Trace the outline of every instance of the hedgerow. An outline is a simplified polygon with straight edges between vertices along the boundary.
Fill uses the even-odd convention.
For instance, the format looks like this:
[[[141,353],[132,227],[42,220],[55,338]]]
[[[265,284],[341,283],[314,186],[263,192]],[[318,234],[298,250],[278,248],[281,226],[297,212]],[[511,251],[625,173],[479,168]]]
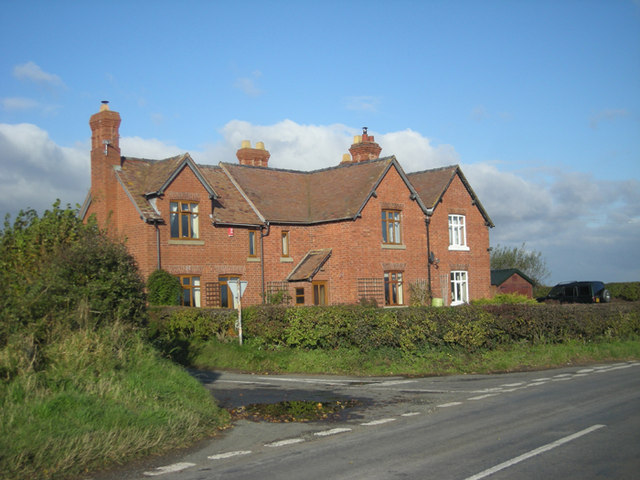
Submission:
[[[391,348],[411,353],[425,347],[455,347],[469,352],[494,348],[500,345],[526,343],[532,344],[565,342],[570,340],[593,341],[600,339],[631,339],[640,337],[640,303],[615,303],[604,305],[549,305],[535,304],[472,305],[452,308],[416,307],[384,309],[354,305],[315,307],[256,306],[243,310],[243,329],[245,340],[267,348],[326,349],[355,348],[365,351],[383,348]],[[215,337],[219,340],[232,340],[236,311],[208,309],[187,309],[175,310],[161,309],[163,320],[161,329],[165,338],[200,341]]]

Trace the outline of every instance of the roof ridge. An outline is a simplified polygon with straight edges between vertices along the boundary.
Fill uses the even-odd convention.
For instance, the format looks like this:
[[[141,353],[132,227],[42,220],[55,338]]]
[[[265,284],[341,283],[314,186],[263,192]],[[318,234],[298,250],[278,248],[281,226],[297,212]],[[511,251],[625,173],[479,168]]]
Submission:
[[[391,160],[396,157],[393,154],[388,156],[359,162],[351,162],[323,168],[310,171],[268,167],[262,167],[250,165],[242,165],[238,163],[220,162],[220,164],[229,165],[235,167],[239,167],[251,169],[255,169],[265,171],[274,171],[288,173],[311,174],[333,170],[341,168],[346,168],[366,164]]]
[[[460,168],[460,164],[451,164],[451,165],[439,167],[413,172],[408,173],[407,175],[411,175],[424,173],[440,171],[454,168],[458,169]]]

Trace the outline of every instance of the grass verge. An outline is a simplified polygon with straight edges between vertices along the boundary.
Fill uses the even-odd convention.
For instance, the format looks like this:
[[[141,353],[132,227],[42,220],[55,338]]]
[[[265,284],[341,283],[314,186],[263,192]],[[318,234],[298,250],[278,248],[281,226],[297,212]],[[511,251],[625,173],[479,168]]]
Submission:
[[[38,371],[24,371],[10,381],[0,380],[0,470],[4,479],[48,479],[69,478],[110,465],[123,463],[134,458],[183,446],[213,433],[228,422],[228,412],[218,408],[210,394],[181,368],[163,358],[136,334],[121,326],[113,326],[96,331],[76,332],[48,346],[45,354],[48,366]],[[0,351],[1,360],[8,361],[13,352]]]
[[[192,366],[203,369],[225,369],[256,372],[283,373],[336,374],[364,376],[415,375],[429,376],[468,373],[495,373],[558,367],[570,364],[586,364],[598,362],[636,360],[640,359],[640,340],[590,342],[570,341],[562,344],[512,345],[492,350],[483,350],[471,353],[458,349],[444,347],[420,350],[408,353],[395,349],[381,349],[364,352],[356,349],[310,350],[287,348],[268,350],[247,342],[242,347],[234,343],[223,343],[211,340],[192,349]]]

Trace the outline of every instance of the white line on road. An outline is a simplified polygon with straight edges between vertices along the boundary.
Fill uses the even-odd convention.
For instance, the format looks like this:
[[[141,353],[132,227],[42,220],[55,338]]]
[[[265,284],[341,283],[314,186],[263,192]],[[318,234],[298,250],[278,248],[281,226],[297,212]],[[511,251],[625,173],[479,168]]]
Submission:
[[[362,426],[373,426],[387,423],[392,422],[396,420],[395,418],[383,418],[385,419],[381,419],[368,422],[364,423],[361,423]]]
[[[335,428],[333,429],[327,430],[314,433],[315,436],[329,436],[347,432],[352,431],[352,429],[350,428]]]
[[[391,380],[389,381],[385,381],[378,383],[372,383],[371,385],[372,387],[387,386],[392,386],[405,384],[410,383],[414,383],[417,381],[415,380]]]
[[[519,383],[502,384],[501,387],[515,387],[520,386],[524,384],[524,382],[517,382]]]
[[[228,452],[214,455],[208,456],[208,459],[213,460],[217,460],[229,458],[237,456],[250,454],[253,452],[251,451],[231,451],[233,452]]]
[[[497,393],[490,393],[492,394],[487,394],[469,398],[466,400],[471,400],[476,401],[474,400],[479,400],[495,396],[500,395]]]
[[[300,443],[305,441],[305,439],[303,438],[290,438],[292,439],[288,439],[267,444],[264,445],[267,447],[278,447],[283,446]]]
[[[437,408],[445,408],[460,405],[463,403],[461,402],[452,402],[448,403],[437,405]]]
[[[420,415],[420,412],[408,412],[400,415],[403,417],[408,417]]]
[[[545,452],[581,437],[601,428],[605,427],[605,425],[593,425],[591,427],[548,444],[507,461],[465,479],[466,480],[479,480],[499,471],[512,466],[525,460]]]
[[[154,471],[149,471],[142,473],[146,476],[157,476],[180,471],[190,467],[195,466],[195,463],[190,463],[184,462],[156,468]]]

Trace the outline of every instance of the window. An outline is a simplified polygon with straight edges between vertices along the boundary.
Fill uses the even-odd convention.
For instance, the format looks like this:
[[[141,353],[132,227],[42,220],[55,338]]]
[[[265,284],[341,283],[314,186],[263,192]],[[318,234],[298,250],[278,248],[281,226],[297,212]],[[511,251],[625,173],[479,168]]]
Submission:
[[[454,250],[468,250],[466,240],[465,215],[448,215],[449,225],[449,249]]]
[[[184,239],[199,239],[198,209],[198,203],[185,201],[172,201],[170,204],[170,222],[171,238]]]
[[[304,288],[296,288],[295,291],[295,303],[298,305],[304,305],[305,301]]]
[[[327,294],[326,281],[312,281],[314,301],[314,305],[327,305]]]
[[[282,231],[281,236],[282,251],[281,256],[284,257],[289,257],[289,231]]]
[[[235,308],[233,297],[231,290],[228,284],[229,280],[239,280],[239,276],[219,276],[220,300],[220,306],[223,308]]]
[[[249,230],[248,235],[250,236],[248,237],[249,243],[249,256],[252,257],[256,257],[257,255],[257,232],[254,230]]]
[[[200,282],[200,276],[179,276],[182,289],[181,305],[186,306],[201,307]]]
[[[451,305],[459,305],[464,303],[468,303],[468,286],[467,271],[453,271],[450,273],[451,293]]]
[[[401,272],[390,271],[384,273],[385,302],[385,305],[389,306],[398,305],[403,305],[403,290],[402,286],[403,280],[403,273]]]
[[[382,236],[384,244],[401,244],[401,233],[400,229],[401,223],[401,218],[400,211],[394,210],[382,210]]]

